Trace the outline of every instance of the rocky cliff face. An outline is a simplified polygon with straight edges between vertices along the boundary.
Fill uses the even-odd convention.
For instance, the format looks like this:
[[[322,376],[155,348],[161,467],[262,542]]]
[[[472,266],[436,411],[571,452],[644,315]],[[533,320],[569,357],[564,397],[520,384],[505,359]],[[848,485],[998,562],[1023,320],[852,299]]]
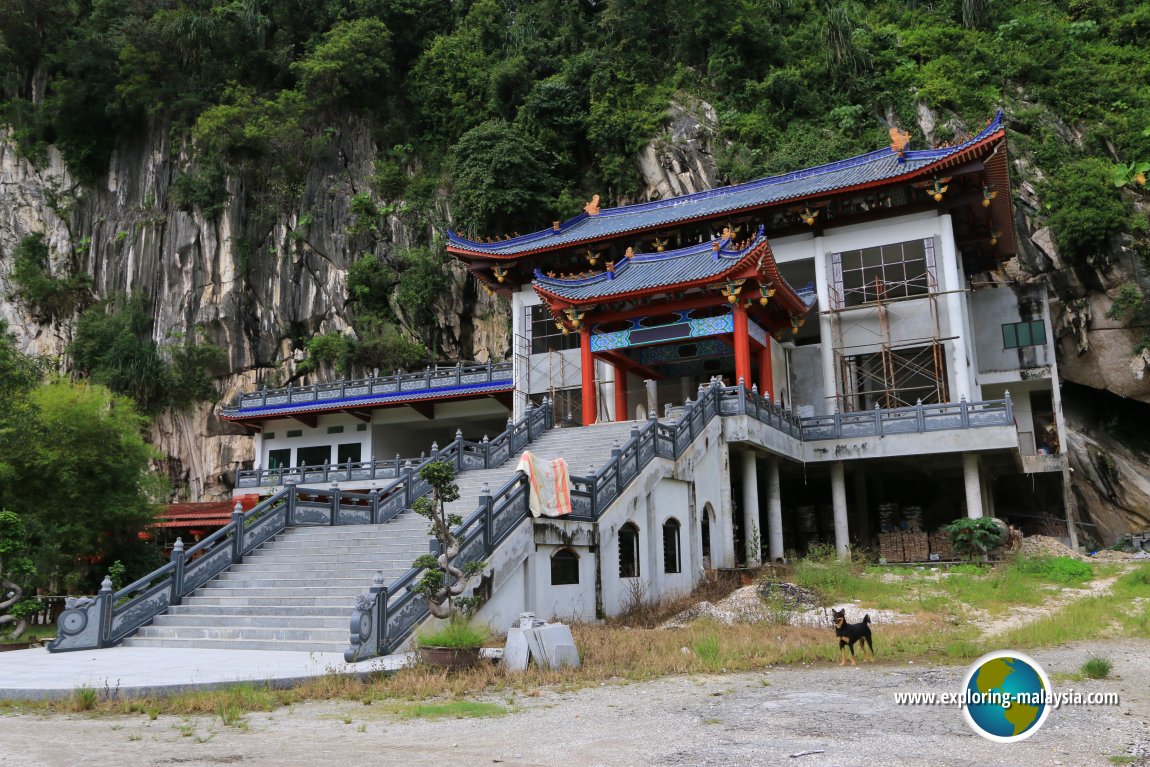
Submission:
[[[350,197],[369,189],[376,150],[366,130],[350,124],[334,139],[332,149],[311,164],[298,202],[273,217],[251,208],[241,181],[230,178],[227,209],[212,218],[177,208],[172,193],[173,178],[189,160],[163,128],[115,153],[106,179],[95,188],[77,184],[54,151],[37,167],[19,154],[9,139],[0,136],[0,312],[27,352],[62,360],[71,337],[74,316],[46,326],[36,322],[27,308],[9,300],[13,248],[29,233],[43,233],[51,250],[53,274],[79,270],[92,276],[94,299],[138,291],[149,297],[154,323],[154,340],[161,344],[174,334],[188,336],[196,332],[226,352],[227,364],[217,371],[222,402],[261,384],[278,385],[292,378],[301,353],[295,342],[321,332],[352,332],[345,307],[347,266],[366,249],[382,254],[395,242],[413,242],[418,236],[397,219],[389,220],[390,241],[366,242],[347,233]],[[214,499],[229,493],[232,470],[251,453],[251,437],[218,417],[218,403],[206,403],[183,412],[163,414],[153,422],[151,440],[164,454],[168,474],[190,499]],[[503,359],[510,347],[509,324],[500,306],[480,292],[463,271],[452,273],[452,293],[437,306],[442,352],[449,359]]]

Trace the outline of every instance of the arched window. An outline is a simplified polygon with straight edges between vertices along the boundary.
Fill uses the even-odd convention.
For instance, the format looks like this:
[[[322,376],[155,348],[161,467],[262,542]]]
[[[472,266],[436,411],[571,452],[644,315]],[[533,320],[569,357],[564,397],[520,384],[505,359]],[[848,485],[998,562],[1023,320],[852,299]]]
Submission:
[[[639,560],[639,529],[632,523],[628,522],[621,527],[618,534],[619,548],[619,578],[626,578],[639,577],[640,573]]]
[[[670,518],[662,525],[663,539],[663,560],[665,573],[678,573],[682,572],[680,538],[680,524],[675,518]]]
[[[577,585],[579,581],[579,558],[575,551],[569,548],[560,548],[551,557],[551,585]]]

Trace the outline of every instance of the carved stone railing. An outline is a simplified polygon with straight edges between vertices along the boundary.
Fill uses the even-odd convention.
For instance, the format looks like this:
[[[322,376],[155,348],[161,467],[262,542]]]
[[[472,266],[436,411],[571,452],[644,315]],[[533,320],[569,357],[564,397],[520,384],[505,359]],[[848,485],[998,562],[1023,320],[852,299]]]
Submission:
[[[178,538],[169,563],[118,591],[106,577],[96,598],[79,600],[62,612],[58,621],[57,637],[47,648],[53,652],[91,649],[114,646],[198,588],[219,575],[286,528],[294,526],[382,524],[396,517],[431,488],[417,473],[424,464],[405,464],[401,477],[384,488],[367,492],[341,491],[337,486],[321,489],[289,485],[247,512],[237,503],[229,523],[186,550]],[[456,439],[442,449],[434,445],[426,461],[448,461],[459,471],[497,467],[553,426],[552,406],[546,400],[541,407],[533,408],[494,439],[478,443],[466,441],[458,432]]]
[[[512,380],[512,363],[506,362],[478,366],[435,368],[428,367],[425,371],[416,373],[396,373],[390,376],[374,377],[298,387],[287,387],[240,394],[234,406],[223,408],[224,416],[232,416],[245,409],[319,404],[324,402],[418,392],[435,389],[482,385],[504,381],[510,384]]]
[[[397,456],[393,459],[362,461],[331,464],[305,465],[288,468],[238,470],[236,474],[236,488],[253,488],[274,487],[305,483],[311,484],[315,483],[328,484],[332,482],[355,481],[375,481],[401,478],[404,465],[424,460],[426,456],[417,458]]]
[[[1013,409],[1011,397],[1008,391],[1003,400],[931,404],[925,405],[920,402],[914,406],[887,409],[877,408],[873,410],[801,418],[802,440],[807,441],[882,436],[898,434],[931,432],[935,431],[1013,425]]]

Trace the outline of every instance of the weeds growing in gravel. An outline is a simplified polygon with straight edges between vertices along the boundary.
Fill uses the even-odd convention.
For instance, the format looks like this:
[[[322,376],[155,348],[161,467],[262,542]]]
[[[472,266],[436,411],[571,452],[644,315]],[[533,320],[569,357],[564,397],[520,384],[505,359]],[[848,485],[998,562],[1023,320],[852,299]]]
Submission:
[[[1088,660],[1082,664],[1080,671],[1086,677],[1093,679],[1105,679],[1110,675],[1112,668],[1111,662],[1104,658],[1096,657]]]

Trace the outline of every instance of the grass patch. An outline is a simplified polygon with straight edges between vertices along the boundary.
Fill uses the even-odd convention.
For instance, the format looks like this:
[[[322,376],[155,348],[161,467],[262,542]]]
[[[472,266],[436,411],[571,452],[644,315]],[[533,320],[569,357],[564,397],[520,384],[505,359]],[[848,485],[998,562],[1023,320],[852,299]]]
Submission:
[[[485,625],[475,623],[462,619],[454,618],[437,630],[419,634],[416,641],[420,647],[470,648],[480,647],[491,638],[491,633]]]
[[[1112,665],[1110,661],[1104,658],[1095,657],[1088,660],[1082,665],[1080,670],[1083,676],[1093,679],[1103,679],[1108,678],[1112,670]]]
[[[1119,765],[1133,764],[1137,759],[1137,757],[1130,755],[1109,755],[1109,760],[1112,764]]]
[[[700,663],[709,671],[719,671],[722,667],[722,654],[719,636],[717,632],[711,632],[697,638],[692,645],[693,650]]]
[[[96,689],[88,686],[81,686],[74,689],[69,700],[69,707],[72,711],[83,712],[90,711],[96,708],[99,701],[99,695]]]
[[[493,703],[461,700],[459,701],[395,704],[384,709],[390,714],[400,719],[482,718],[504,716],[512,711],[508,707]]]

